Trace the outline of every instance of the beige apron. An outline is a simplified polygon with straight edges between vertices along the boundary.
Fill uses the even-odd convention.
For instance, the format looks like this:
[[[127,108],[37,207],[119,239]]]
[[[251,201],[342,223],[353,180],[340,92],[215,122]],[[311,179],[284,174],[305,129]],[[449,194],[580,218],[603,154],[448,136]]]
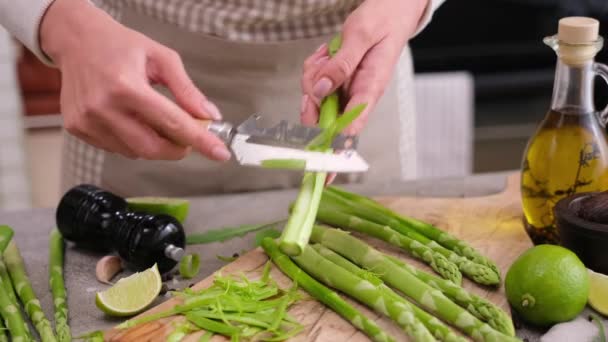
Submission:
[[[121,15],[121,21],[126,25],[175,50],[181,55],[190,76],[201,90],[218,106],[226,120],[237,125],[255,112],[275,122],[282,119],[298,122],[301,98],[300,83],[301,67],[305,58],[330,37],[274,43],[251,43],[233,42],[182,30],[126,8]],[[124,196],[145,195],[168,196],[187,196],[217,193],[240,192],[295,187],[300,184],[301,172],[271,170],[238,166],[235,162],[221,163],[210,161],[195,152],[180,161],[153,161],[131,160],[116,154],[105,153],[101,173],[101,186]],[[401,169],[399,148],[400,122],[395,80],[394,79],[372,114],[366,127],[360,138],[359,151],[372,166],[368,173],[353,175],[340,175],[336,182],[348,182],[368,180],[381,181],[401,178]],[[411,64],[408,72],[411,78]]]

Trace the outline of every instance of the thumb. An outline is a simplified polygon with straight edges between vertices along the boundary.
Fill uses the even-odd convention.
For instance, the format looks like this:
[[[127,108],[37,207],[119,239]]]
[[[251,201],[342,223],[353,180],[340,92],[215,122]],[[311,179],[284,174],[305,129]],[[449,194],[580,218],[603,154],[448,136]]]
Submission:
[[[317,99],[321,99],[328,95],[346,82],[353,74],[369,48],[367,42],[358,35],[345,29],[342,35],[342,44],[339,51],[317,71],[313,81],[312,95]]]
[[[151,77],[168,88],[174,96],[177,104],[190,114],[198,118],[204,119],[221,120],[222,116],[216,105],[207,99],[188,76],[182,61],[178,54],[174,51],[164,47],[160,47],[153,55],[154,69],[154,75]]]

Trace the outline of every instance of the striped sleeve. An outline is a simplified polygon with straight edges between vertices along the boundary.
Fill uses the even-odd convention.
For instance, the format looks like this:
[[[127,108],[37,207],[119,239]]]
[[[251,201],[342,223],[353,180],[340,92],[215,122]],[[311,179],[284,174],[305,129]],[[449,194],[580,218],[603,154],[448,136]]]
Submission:
[[[43,16],[48,8],[54,0],[0,0],[0,25],[4,26],[8,32],[22,43],[46,64],[52,65],[52,61],[42,51],[40,45],[39,29]]]

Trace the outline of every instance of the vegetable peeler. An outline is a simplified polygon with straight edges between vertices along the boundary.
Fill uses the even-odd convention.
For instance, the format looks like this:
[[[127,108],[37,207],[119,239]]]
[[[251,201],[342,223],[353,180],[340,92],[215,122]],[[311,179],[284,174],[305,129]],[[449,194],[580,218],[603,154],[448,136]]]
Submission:
[[[227,144],[233,152],[238,163],[242,165],[291,169],[295,168],[286,165],[298,165],[298,168],[308,171],[321,172],[366,172],[370,166],[355,150],[358,142],[357,137],[340,134],[332,141],[332,148],[339,153],[328,153],[306,150],[307,145],[316,137],[323,133],[322,129],[315,127],[308,127],[290,123],[284,120],[273,126],[265,127],[261,126],[262,117],[258,115],[253,115],[236,127],[226,121],[201,121],[202,126],[216,135]]]

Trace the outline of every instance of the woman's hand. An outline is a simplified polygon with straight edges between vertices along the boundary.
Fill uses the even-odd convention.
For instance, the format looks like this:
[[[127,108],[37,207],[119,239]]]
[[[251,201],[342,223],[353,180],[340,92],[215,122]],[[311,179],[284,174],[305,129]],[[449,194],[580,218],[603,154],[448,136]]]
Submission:
[[[323,45],[304,62],[302,81],[303,94],[301,113],[302,124],[313,125],[318,122],[318,107],[321,99],[341,86],[346,111],[358,104],[367,103],[366,109],[344,132],[355,136],[362,130],[367,120],[368,115],[384,92],[403,48],[415,32],[429,0],[366,0],[346,19],[342,31],[342,46],[335,56],[329,59],[327,46]]]
[[[102,11],[85,1],[56,0],[48,10],[42,22],[40,32],[42,49],[62,71],[61,108],[64,118],[64,126],[70,132],[85,141],[110,152],[119,153],[130,158],[175,160],[185,157],[191,147],[212,159],[224,161],[230,159],[230,153],[222,141],[202,128],[196,119],[221,120],[220,112],[196,87],[188,76],[177,53],[139,33],[122,26]],[[175,103],[152,88],[157,83],[167,87],[175,97]]]

